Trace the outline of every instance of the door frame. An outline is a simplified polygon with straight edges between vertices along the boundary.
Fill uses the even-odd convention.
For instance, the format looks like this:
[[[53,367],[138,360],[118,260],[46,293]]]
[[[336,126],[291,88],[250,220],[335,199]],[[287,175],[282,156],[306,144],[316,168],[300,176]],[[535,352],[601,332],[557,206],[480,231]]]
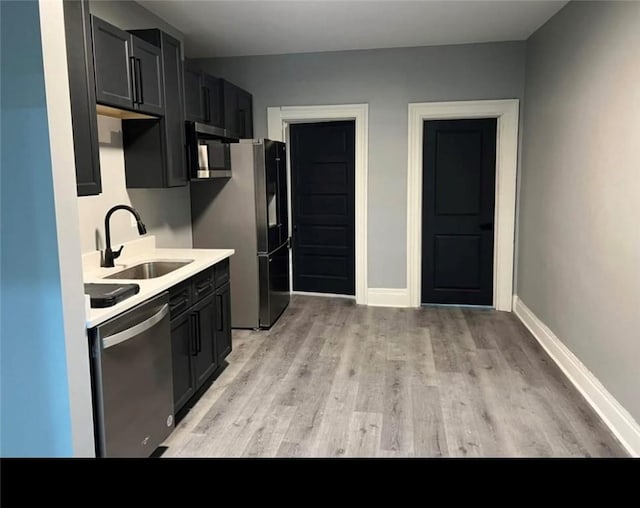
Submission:
[[[287,174],[289,218],[289,231],[292,231],[291,170],[291,164],[289,134],[289,125],[296,123],[317,123],[329,121],[355,121],[355,280],[355,299],[357,304],[367,305],[367,186],[368,170],[368,104],[348,104],[340,105],[296,106],[267,107],[268,139],[285,142],[287,147]],[[292,288],[293,278],[290,272],[290,283]],[[290,269],[292,269],[292,258]]]
[[[519,104],[519,99],[496,100],[413,103],[408,103],[408,160],[407,205],[407,284],[410,306],[418,308],[421,304],[422,239],[422,201],[424,120],[430,120],[488,118],[497,118],[495,213],[494,249],[493,306],[500,311],[512,311],[515,219]]]

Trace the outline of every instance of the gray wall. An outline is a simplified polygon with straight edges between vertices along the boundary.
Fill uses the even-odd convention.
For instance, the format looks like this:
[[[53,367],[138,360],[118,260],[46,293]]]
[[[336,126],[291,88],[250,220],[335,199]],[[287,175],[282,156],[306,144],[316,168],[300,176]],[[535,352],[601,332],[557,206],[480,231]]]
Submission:
[[[124,154],[122,146],[121,120],[99,116],[98,121],[102,182],[103,192],[97,196],[78,198],[82,251],[86,252],[104,248],[104,217],[107,210],[112,206],[119,203],[130,204],[140,212],[150,234],[156,235],[159,247],[192,247],[189,187],[169,189],[127,189],[125,185],[124,166]],[[94,1],[90,3],[91,13],[123,29],[146,28],[160,28],[183,41],[183,34],[153,14],[134,2],[126,1]],[[112,241],[117,244],[139,237],[136,228],[132,227],[129,214],[118,212],[112,218]]]
[[[81,243],[83,253],[104,248],[104,220],[106,212],[116,204],[128,204],[138,210],[150,234],[156,235],[157,244],[161,247],[175,247],[192,248],[192,240],[189,187],[166,189],[126,189],[121,120],[108,117],[98,116],[98,128],[102,183],[102,193],[97,196],[83,197],[78,198]],[[126,212],[118,211],[111,218],[111,232],[112,244],[117,245],[139,237],[136,226],[131,222],[132,216]]]
[[[266,109],[270,106],[314,105],[361,103],[369,103],[369,190],[368,273],[369,287],[406,288],[407,112],[409,102],[518,98],[522,99],[524,87],[525,42],[482,44],[268,56],[209,59],[199,61],[213,74],[226,78],[253,93],[254,107],[255,135],[262,138],[267,135]]]
[[[536,33],[528,42],[523,164],[521,189],[518,294],[524,302],[580,359],[631,414],[640,422],[639,357],[640,351],[640,148],[640,2],[571,2]]]

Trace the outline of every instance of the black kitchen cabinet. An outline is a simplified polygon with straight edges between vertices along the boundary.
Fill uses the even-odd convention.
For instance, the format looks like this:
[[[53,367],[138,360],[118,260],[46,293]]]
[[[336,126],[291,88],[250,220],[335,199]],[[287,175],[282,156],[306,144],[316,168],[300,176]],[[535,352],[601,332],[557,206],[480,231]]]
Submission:
[[[230,284],[228,281],[225,285],[217,289],[215,294],[216,302],[216,321],[217,325],[216,334],[216,344],[218,363],[221,363],[232,351],[231,311]]]
[[[232,350],[229,263],[227,259],[181,283],[169,290],[169,299],[172,335],[174,410],[176,414],[190,401],[194,402],[206,388],[208,382],[221,372],[226,365],[225,359]]]
[[[191,61],[185,60],[184,80],[185,96],[185,120],[202,123],[224,128],[224,107],[222,101],[223,94],[222,85],[222,80],[203,72]]]
[[[204,93],[203,89],[204,85],[204,77],[202,71],[196,67],[194,63],[189,60],[185,59],[184,66],[184,83],[185,105],[185,120],[190,121],[204,123],[205,119]]]
[[[232,83],[231,83],[223,79],[224,114],[224,127],[230,135],[239,137],[240,132],[239,127],[238,96],[238,87]]]
[[[205,103],[204,107],[205,117],[205,123],[218,127],[224,128],[224,109],[222,101],[223,95],[222,80],[205,73],[204,74],[204,91]]]
[[[91,16],[96,95],[96,103],[128,110],[134,110],[141,113],[159,116],[164,115],[164,100],[161,49],[96,17]]]
[[[242,139],[246,139],[253,138],[253,124],[252,95],[248,92],[227,81],[223,81],[224,109],[224,128],[232,135]]]
[[[238,100],[238,121],[239,137],[242,139],[249,139],[253,138],[253,120],[252,99],[252,95],[248,92],[242,89],[238,88],[237,92]]]
[[[100,163],[97,125],[95,88],[91,36],[91,27],[88,2],[82,1],[63,1],[69,82],[77,189],[77,196],[98,195],[102,190],[101,186]]]
[[[225,129],[230,137],[247,138],[253,138],[253,124],[252,95],[230,82],[213,76],[202,71],[194,61],[185,60],[184,80],[185,94],[185,120],[208,124]]]
[[[147,42],[135,36],[132,38],[133,56],[136,68],[135,81],[136,86],[135,95],[137,105],[136,109],[142,112],[160,116],[164,114],[164,100],[162,62],[163,58],[161,48]]]
[[[164,116],[158,119],[140,120],[123,120],[123,143],[124,147],[126,180],[128,188],[158,188],[184,186],[187,182],[185,154],[184,103],[183,93],[181,43],[167,34],[157,29],[131,31],[135,37],[159,49],[161,53],[161,74],[163,81],[161,88],[164,94],[159,102],[164,105]]]
[[[195,336],[194,329],[194,318],[192,314],[188,313],[184,313],[179,317],[171,321],[172,364],[173,378],[174,408],[181,408],[192,397],[196,390],[195,383],[193,356],[197,350],[194,343]]]
[[[216,369],[218,365],[218,358],[216,350],[216,335],[217,327],[216,316],[217,318],[216,308],[215,295],[210,295],[194,307],[196,353],[194,357],[194,366],[196,386],[198,388],[203,385]]]
[[[112,106],[133,109],[134,95],[133,79],[134,65],[131,44],[131,35],[98,18],[91,15],[93,48],[96,88],[96,102]]]

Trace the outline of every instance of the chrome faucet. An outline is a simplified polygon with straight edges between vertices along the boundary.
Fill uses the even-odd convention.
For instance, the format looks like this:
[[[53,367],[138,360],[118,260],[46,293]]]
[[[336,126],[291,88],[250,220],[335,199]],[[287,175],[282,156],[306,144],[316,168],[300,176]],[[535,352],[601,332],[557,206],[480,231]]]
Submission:
[[[143,235],[147,233],[146,227],[142,222],[139,213],[132,207],[125,205],[116,205],[108,211],[105,217],[105,235],[106,249],[104,255],[103,267],[114,267],[114,260],[120,256],[124,246],[122,246],[114,252],[111,248],[110,225],[110,219],[112,214],[119,209],[126,210],[133,214],[137,222],[138,234]]]

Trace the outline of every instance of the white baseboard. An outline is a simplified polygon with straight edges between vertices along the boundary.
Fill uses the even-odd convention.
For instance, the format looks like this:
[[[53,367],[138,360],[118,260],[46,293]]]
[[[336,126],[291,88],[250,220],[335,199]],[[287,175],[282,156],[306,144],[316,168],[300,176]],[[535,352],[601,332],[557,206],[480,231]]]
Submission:
[[[512,301],[515,314],[529,330],[550,356],[593,408],[599,415],[632,457],[640,457],[640,426],[628,412],[587,368],[560,340],[515,294]]]
[[[407,288],[369,288],[367,295],[367,305],[371,306],[392,307],[410,307],[410,296]]]
[[[354,295],[348,295],[328,293],[311,292],[297,291],[291,291],[291,295],[314,296],[323,297],[340,298],[356,300]]]

